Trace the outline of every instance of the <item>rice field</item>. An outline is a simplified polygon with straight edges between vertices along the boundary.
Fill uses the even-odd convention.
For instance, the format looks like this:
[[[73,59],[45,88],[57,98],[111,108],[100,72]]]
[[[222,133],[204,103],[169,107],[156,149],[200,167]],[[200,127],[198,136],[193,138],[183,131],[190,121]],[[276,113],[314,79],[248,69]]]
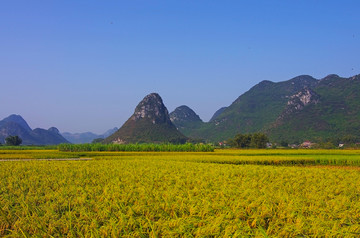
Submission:
[[[360,236],[360,151],[354,150],[217,150],[209,152],[62,152],[55,150],[0,150],[0,236],[5,237],[213,237],[351,237]],[[36,160],[54,158],[93,158],[85,161],[72,161]]]
[[[97,143],[99,144],[60,144],[58,147],[59,151],[73,152],[96,151],[113,151],[120,152],[118,151],[143,152],[214,152],[214,146],[210,144],[194,144],[190,143],[182,144],[103,144]]]

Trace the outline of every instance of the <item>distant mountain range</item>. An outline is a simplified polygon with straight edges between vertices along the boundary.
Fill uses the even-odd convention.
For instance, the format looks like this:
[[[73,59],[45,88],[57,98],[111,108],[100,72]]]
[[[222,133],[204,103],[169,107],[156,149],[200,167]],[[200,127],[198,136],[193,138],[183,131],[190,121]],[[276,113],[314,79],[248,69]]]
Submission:
[[[117,127],[113,127],[115,128],[109,130],[102,134],[96,134],[91,132],[77,133],[71,133],[67,132],[61,133],[64,138],[70,142],[74,144],[90,143],[95,139],[103,138],[103,139],[109,136],[118,130],[118,128]]]
[[[120,129],[115,128],[101,135],[97,135],[91,132],[74,134],[68,133],[61,135],[57,129],[53,127],[47,130],[38,128],[33,131],[20,115],[12,115],[0,121],[0,140],[2,144],[8,135],[19,135],[23,140],[23,144],[56,144],[69,142],[76,143],[88,143],[97,138],[105,138],[104,143],[160,143],[167,142],[182,143],[190,139],[214,142],[223,141],[233,137],[239,133],[247,133],[262,132],[268,135],[272,142],[283,142],[294,143],[308,140],[315,141],[324,141],[345,137],[360,138],[360,74],[346,79],[333,74],[319,80],[307,75],[303,75],[281,82],[262,81],[240,96],[230,105],[217,110],[209,122],[205,122],[190,108],[184,105],[177,108],[169,114],[160,96],[155,93],[147,95],[137,106],[134,113],[124,124]]]
[[[32,130],[24,119],[19,115],[10,115],[10,116],[0,121],[0,142],[4,144],[5,142],[5,138],[9,136],[19,136],[22,140],[22,145],[54,145],[62,143],[70,143],[60,134],[58,128],[52,127],[47,130],[39,128]]]
[[[240,96],[229,106],[218,110],[209,122],[194,121],[191,117],[177,117],[173,122],[184,135],[194,138],[203,138],[209,141],[221,141],[229,139],[238,133],[264,132],[274,141],[300,142],[306,140],[325,140],[347,136],[360,137],[360,74],[346,79],[334,74],[319,80],[307,75],[302,75],[286,81],[276,83],[269,81],[262,81]]]
[[[179,132],[171,121],[169,115],[168,111],[163,102],[161,97],[157,93],[153,93],[146,96],[137,106],[134,113],[124,124],[120,129],[110,136],[105,139],[104,143],[116,143],[120,144],[127,143],[163,143],[167,142],[176,143],[183,143],[188,139],[180,132]]]

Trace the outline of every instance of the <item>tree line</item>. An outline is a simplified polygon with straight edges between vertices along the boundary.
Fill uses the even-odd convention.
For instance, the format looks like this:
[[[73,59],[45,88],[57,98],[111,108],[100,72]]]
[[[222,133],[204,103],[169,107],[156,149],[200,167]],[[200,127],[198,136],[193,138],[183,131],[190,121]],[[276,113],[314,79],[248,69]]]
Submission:
[[[22,143],[22,139],[18,136],[9,136],[5,138],[5,145],[10,146],[17,146],[21,144]],[[0,141],[0,145],[2,145],[1,143]]]
[[[252,134],[237,134],[235,137],[228,140],[228,144],[233,147],[240,148],[266,148],[268,141],[269,143],[269,139],[266,134],[260,133],[254,133]]]

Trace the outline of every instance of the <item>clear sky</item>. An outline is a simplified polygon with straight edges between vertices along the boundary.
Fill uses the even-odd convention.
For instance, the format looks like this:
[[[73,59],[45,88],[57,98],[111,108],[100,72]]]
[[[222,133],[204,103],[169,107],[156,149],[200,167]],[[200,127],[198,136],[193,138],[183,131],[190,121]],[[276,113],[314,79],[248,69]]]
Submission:
[[[305,73],[320,79],[333,73],[347,78],[360,73],[360,0],[340,0],[336,1],[324,0],[266,0],[262,1],[218,0],[130,0],[126,1],[114,0],[0,0],[0,119],[13,114],[21,114],[32,128],[40,127],[46,129],[54,125],[62,132],[89,132],[102,133],[115,126],[119,127],[130,117],[138,103],[150,92],[158,92],[170,112],[180,105],[188,105],[206,122],[219,107],[230,105],[236,98],[262,80],[283,81]]]

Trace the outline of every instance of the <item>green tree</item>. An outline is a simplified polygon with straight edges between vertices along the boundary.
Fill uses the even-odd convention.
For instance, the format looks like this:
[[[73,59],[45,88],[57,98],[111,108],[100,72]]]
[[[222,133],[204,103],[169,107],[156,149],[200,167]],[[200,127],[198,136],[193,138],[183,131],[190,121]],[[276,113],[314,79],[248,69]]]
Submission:
[[[261,133],[254,133],[251,137],[251,142],[250,147],[253,148],[266,148],[266,145],[269,141],[268,137],[265,134]]]
[[[290,144],[286,141],[282,140],[280,143],[280,146],[284,147],[288,147],[288,144]]]
[[[5,138],[6,145],[11,146],[17,146],[21,144],[22,143],[22,139],[18,136],[9,136]]]
[[[228,140],[229,144],[234,147],[241,148],[266,148],[266,145],[269,140],[267,136],[265,134],[261,133],[255,133],[253,134],[238,134],[233,138]]]
[[[93,144],[102,143],[104,140],[104,138],[97,138],[93,140],[92,143]]]
[[[234,137],[235,138],[231,140],[233,145],[234,146],[238,148],[248,148],[250,147],[251,139],[251,135],[249,134],[238,134]]]
[[[358,138],[356,136],[350,135],[345,135],[345,136],[341,138],[341,141],[344,143],[349,145],[350,144],[354,144],[358,142]]]
[[[328,142],[319,143],[318,147],[324,149],[333,149],[337,147],[330,141],[326,141]]]

